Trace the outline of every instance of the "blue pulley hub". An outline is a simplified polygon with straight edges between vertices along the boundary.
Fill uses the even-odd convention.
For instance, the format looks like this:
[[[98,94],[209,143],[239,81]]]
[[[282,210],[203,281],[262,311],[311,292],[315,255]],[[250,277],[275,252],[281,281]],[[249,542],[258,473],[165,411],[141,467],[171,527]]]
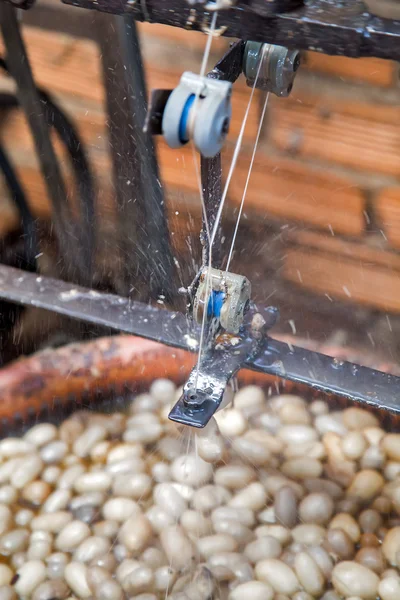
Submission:
[[[217,291],[213,290],[210,296],[207,309],[207,316],[209,319],[214,318],[220,318],[221,310],[225,300],[225,292],[221,291]]]

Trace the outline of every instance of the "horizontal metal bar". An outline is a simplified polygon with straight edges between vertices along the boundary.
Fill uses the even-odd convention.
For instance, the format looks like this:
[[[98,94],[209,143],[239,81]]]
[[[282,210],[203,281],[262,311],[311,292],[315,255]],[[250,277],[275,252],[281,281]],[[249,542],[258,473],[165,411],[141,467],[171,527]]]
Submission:
[[[370,56],[395,60],[400,60],[400,21],[379,18],[369,14],[363,0],[355,0],[344,2],[335,2],[324,0],[310,0],[303,6],[289,12],[283,12],[272,17],[254,13],[245,0],[237,0],[236,4],[230,9],[219,11],[217,25],[223,35],[235,38],[271,43],[301,50],[313,50],[329,54],[355,57]],[[187,0],[148,0],[141,2],[126,0],[62,0],[67,4],[118,14],[127,14],[137,20],[159,23],[203,32],[210,20],[211,16],[202,5],[193,7]]]
[[[0,265],[0,297],[16,303],[48,310],[75,319],[108,327],[117,331],[121,331],[143,337],[189,351],[195,343],[189,335],[189,326],[185,315],[131,300],[117,295],[101,293],[55,279],[43,277],[10,267]]]
[[[400,414],[400,377],[344,361],[340,361],[325,355],[269,338],[267,349],[255,359],[245,364],[248,369],[259,371],[298,383],[305,384],[317,390],[333,394],[380,409]]]
[[[57,280],[39,276],[0,264],[0,298],[19,304],[23,304],[45,309],[80,320],[93,323],[163,343],[170,346],[190,351],[196,351],[198,330],[191,331],[187,318],[181,313],[155,307],[110,294],[101,293]],[[280,377],[291,381],[308,385],[315,389],[334,394],[381,409],[400,413],[400,377],[395,376],[347,362],[342,362],[327,356],[269,338],[266,347],[257,356],[246,361],[243,366],[252,370]]]

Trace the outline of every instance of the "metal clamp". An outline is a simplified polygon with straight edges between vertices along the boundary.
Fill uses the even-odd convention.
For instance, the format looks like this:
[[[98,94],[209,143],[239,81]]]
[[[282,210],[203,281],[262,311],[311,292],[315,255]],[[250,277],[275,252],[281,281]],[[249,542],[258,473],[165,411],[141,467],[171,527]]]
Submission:
[[[271,92],[280,97],[288,97],[292,89],[295,76],[300,65],[300,52],[296,50],[290,50],[285,47],[266,43],[262,43],[250,41],[246,43],[243,62],[243,71],[246,77],[247,86],[252,87],[256,81],[257,89]]]
[[[226,81],[219,81],[205,78],[193,73],[185,72],[182,76],[179,84],[169,96],[164,109],[162,120],[162,132],[168,145],[172,148],[179,148],[186,144],[189,140],[193,140],[197,149],[204,157],[211,158],[220,152],[228,133],[231,116],[231,98],[232,84]]]

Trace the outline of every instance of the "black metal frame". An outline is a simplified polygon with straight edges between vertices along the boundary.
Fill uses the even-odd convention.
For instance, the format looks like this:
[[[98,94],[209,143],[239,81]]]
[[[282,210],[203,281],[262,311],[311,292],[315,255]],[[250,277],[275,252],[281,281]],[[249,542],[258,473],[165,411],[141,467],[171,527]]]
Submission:
[[[101,52],[108,118],[109,140],[113,166],[119,230],[118,243],[123,263],[123,281],[118,292],[144,301],[149,298],[155,299],[161,294],[170,300],[174,294],[176,283],[163,193],[152,134],[143,130],[147,112],[147,94],[138,34],[135,21],[127,17],[115,17],[99,14],[96,20],[99,47]],[[133,280],[136,287],[132,291]]]
[[[342,55],[353,57],[370,56],[396,60],[400,60],[400,21],[384,19],[369,14],[365,3],[361,0],[310,0],[293,10],[287,11],[287,7],[277,2],[238,0],[231,9],[219,11],[217,24],[222,34],[234,38],[278,44],[300,50],[316,50],[327,54]],[[127,15],[136,20],[158,23],[199,31],[203,31],[210,22],[210,13],[206,11],[203,4],[191,4],[186,0],[147,0],[143,1],[121,0],[62,0],[67,4],[122,15]]]

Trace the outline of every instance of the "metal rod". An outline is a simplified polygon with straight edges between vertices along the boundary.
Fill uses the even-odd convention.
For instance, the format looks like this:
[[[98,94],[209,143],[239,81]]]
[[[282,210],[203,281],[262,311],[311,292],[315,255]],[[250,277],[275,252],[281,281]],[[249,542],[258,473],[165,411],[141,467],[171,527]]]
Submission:
[[[89,284],[91,279],[91,258],[87,248],[81,248],[80,241],[83,237],[72,221],[66,190],[51,140],[45,115],[33,77],[25,47],[20,31],[16,9],[6,2],[0,2],[0,25],[6,49],[6,59],[9,70],[17,85],[17,95],[30,127],[34,141],[38,158],[49,196],[54,207],[53,216],[56,232],[63,260],[67,268],[68,276],[73,278],[84,284]]]
[[[51,278],[39,276],[16,268],[0,265],[0,297],[16,303],[35,307],[51,311],[81,321],[87,322],[132,334],[186,350],[191,348],[191,340],[185,336],[188,332],[187,318],[183,313],[154,308],[150,305],[112,294],[106,294]]]
[[[98,29],[106,93],[110,146],[112,156],[118,217],[119,237],[118,244],[120,248],[124,272],[120,292],[127,295],[133,291],[135,298],[145,300],[150,296],[154,298],[161,294],[172,297],[176,288],[174,284],[174,264],[170,245],[164,198],[152,135],[143,131],[147,109],[147,95],[142,60],[136,23],[128,17],[113,17],[106,15],[98,15]]]
[[[201,177],[203,196],[210,233],[213,229],[222,195],[222,172],[221,153],[212,158],[206,158],[201,155]],[[242,72],[243,57],[245,46],[245,41],[239,40],[230,47],[230,48],[207,75],[207,78],[235,82]],[[215,240],[218,240],[218,244],[214,244],[212,251],[213,265],[221,269],[223,256],[222,239],[222,228],[220,224]],[[205,224],[203,215],[203,225],[200,237],[203,249],[203,265],[208,264],[209,252],[209,248]]]
[[[214,158],[206,158],[201,155],[201,181],[204,203],[210,234],[214,226],[222,194],[222,172],[221,155],[219,152]],[[222,237],[220,224],[216,239],[219,242],[213,246],[212,251],[213,265],[220,268],[222,261],[222,245],[221,241]],[[209,241],[207,235],[207,231],[203,214],[203,223],[200,238],[203,250],[202,262],[205,266],[209,261]]]

